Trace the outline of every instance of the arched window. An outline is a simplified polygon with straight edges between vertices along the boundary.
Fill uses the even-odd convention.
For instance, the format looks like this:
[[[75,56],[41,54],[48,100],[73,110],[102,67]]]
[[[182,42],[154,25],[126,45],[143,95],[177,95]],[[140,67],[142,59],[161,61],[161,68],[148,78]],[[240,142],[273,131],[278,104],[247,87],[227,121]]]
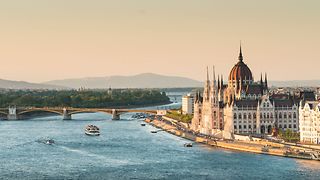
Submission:
[[[282,125],[280,123],[279,128],[282,128]]]
[[[279,113],[279,119],[283,118],[282,117],[282,113],[280,111]]]
[[[260,113],[260,119],[262,119],[262,113]]]
[[[295,111],[293,114],[293,118],[295,118],[296,120],[297,116]]]
[[[238,114],[238,119],[242,119],[241,113]]]
[[[288,118],[287,117],[287,113],[285,111],[284,113],[284,119]]]
[[[290,120],[292,118],[292,114],[290,112],[288,116]]]
[[[270,118],[273,118],[273,113],[271,113],[270,116]]]
[[[237,119],[237,115],[238,114],[234,113],[234,119]]]
[[[266,113],[264,113],[264,119],[266,119]]]
[[[248,114],[248,119],[249,119],[253,118],[251,117],[251,113]]]
[[[253,118],[256,119],[256,113],[253,113]]]
[[[243,119],[247,119],[247,116],[245,112],[243,115]]]

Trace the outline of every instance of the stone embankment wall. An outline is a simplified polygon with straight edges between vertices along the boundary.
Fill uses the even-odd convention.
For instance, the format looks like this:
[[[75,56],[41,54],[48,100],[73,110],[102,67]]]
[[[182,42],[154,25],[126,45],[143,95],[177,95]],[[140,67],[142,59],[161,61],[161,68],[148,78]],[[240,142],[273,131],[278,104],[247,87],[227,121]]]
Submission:
[[[196,136],[192,134],[177,129],[175,125],[177,122],[174,120],[173,122],[169,121],[152,120],[146,119],[146,121],[154,126],[174,135],[191,140],[196,142],[210,145],[216,147],[247,152],[271,155],[277,156],[290,157],[306,159],[311,159],[311,156],[306,154],[300,155],[294,152],[310,152],[310,150],[302,147],[293,146],[289,146],[284,144],[271,142],[258,138],[251,138],[247,137],[243,137],[236,135],[237,138],[243,140],[227,141],[220,140],[218,141],[202,137]]]

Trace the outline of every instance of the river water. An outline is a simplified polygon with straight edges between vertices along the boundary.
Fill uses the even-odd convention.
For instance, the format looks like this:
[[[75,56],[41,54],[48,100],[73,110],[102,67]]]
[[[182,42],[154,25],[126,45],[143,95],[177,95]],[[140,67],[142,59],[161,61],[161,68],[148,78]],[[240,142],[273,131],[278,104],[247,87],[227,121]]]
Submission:
[[[148,125],[144,127],[140,125],[141,120],[131,120],[131,114],[122,115],[120,121],[112,121],[110,115],[102,113],[73,115],[73,120],[63,121],[60,116],[56,116],[20,121],[0,121],[0,179],[196,179],[315,179],[320,179],[320,162],[308,161],[247,153],[218,149],[198,144],[191,148],[186,148],[182,145],[189,141],[164,132],[153,134],[149,131],[156,129]],[[100,127],[102,136],[96,137],[85,136],[83,129],[88,124],[94,124]],[[47,137],[53,138],[57,142],[53,145],[46,145],[37,141]],[[173,105],[181,105],[178,103]]]

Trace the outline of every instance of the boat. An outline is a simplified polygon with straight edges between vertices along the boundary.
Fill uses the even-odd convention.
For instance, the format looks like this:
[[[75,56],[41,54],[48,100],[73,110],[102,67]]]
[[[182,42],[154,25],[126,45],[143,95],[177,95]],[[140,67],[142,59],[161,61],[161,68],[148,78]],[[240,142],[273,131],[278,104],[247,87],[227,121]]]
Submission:
[[[50,145],[54,144],[54,140],[52,139],[47,139],[44,143],[48,145]]]
[[[193,147],[193,144],[191,143],[186,143],[185,142],[184,147]]]
[[[99,136],[100,135],[100,131],[98,127],[94,125],[87,125],[85,128],[85,134],[91,136]]]
[[[142,123],[141,122],[141,126],[146,126],[146,124]]]
[[[151,133],[157,133],[157,131],[151,131]]]

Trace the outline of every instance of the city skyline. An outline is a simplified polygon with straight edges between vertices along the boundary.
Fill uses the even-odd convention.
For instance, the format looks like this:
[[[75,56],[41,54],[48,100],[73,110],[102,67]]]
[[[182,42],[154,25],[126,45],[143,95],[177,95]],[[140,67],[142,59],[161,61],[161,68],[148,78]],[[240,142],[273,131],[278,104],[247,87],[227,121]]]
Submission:
[[[320,55],[317,51],[319,45],[320,15],[317,8],[320,2],[311,0],[303,2],[286,0],[279,2],[274,0],[266,2],[256,2],[252,0],[223,2],[204,0],[200,2],[191,0],[187,1],[178,0],[151,1],[142,0],[134,1],[124,0],[115,2],[98,0],[92,1],[48,1],[33,0],[24,2],[16,1],[0,2],[0,21],[3,27],[0,31],[0,57],[2,64],[0,68],[0,79],[19,80],[34,82],[41,82],[60,79],[120,75],[132,75],[149,72],[172,76],[181,76],[203,81],[205,77],[205,67],[215,65],[217,73],[222,74],[227,79],[229,70],[237,61],[239,50],[239,42],[242,41],[242,46],[244,61],[249,67],[255,70],[253,74],[255,81],[259,80],[261,73],[267,73],[269,80],[314,80],[319,79],[318,71]]]

